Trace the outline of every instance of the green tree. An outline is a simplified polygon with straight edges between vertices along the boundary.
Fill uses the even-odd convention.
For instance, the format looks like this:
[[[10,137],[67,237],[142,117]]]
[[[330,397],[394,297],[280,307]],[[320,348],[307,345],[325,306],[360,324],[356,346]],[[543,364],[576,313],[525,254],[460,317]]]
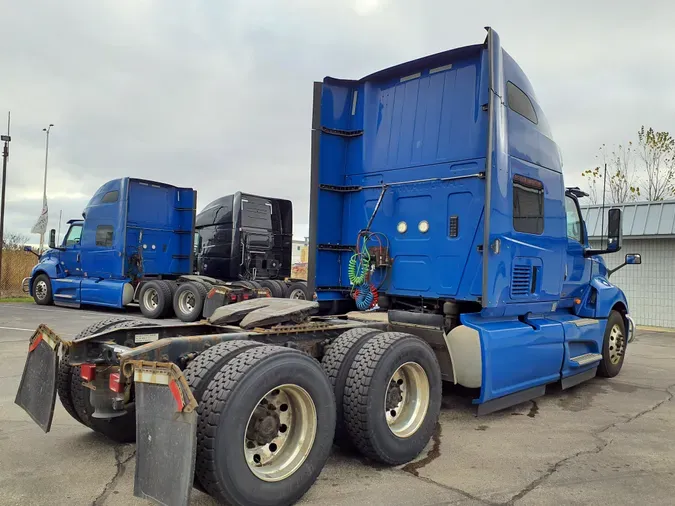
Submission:
[[[640,156],[644,164],[644,183],[647,199],[651,201],[658,201],[675,196],[675,140],[667,131],[656,131],[652,128],[645,129],[643,125],[638,132],[638,143]]]
[[[582,176],[586,178],[588,182],[590,199],[593,204],[602,203],[603,187],[605,192],[605,202],[609,204],[619,204],[634,201],[640,197],[641,193],[636,174],[635,159],[635,150],[631,141],[626,145],[619,145],[610,152],[605,144],[601,145],[600,152],[596,157],[602,165],[583,171]],[[603,181],[605,163],[607,167],[607,181],[605,186]]]

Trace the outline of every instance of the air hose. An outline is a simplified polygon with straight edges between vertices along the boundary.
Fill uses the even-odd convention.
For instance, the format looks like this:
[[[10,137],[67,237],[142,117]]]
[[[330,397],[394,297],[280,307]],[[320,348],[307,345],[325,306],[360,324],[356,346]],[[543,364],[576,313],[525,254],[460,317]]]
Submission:
[[[348,273],[350,284],[353,286],[361,285],[365,282],[370,262],[370,255],[367,246],[367,238],[363,237],[363,246],[360,252],[357,247],[357,252],[350,258],[348,266]]]
[[[354,292],[353,296],[355,300],[357,308],[362,311],[370,309],[376,306],[379,299],[379,295],[376,287],[368,282],[358,287]]]
[[[349,259],[348,272],[349,280],[352,286],[360,285],[364,283],[368,267],[369,261],[364,255],[356,253]]]

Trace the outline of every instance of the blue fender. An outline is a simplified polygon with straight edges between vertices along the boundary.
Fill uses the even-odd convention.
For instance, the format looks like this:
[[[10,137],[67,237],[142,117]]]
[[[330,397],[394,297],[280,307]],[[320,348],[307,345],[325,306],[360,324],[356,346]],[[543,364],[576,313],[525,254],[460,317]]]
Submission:
[[[595,303],[594,318],[608,318],[611,311],[617,305],[627,312],[628,310],[628,304],[625,295],[621,289],[613,284],[604,276],[596,276],[591,279],[590,285],[590,289],[582,304],[591,304],[592,300],[588,300],[595,290]]]
[[[61,270],[58,256],[52,255],[50,250],[43,254],[38,264],[34,266],[31,272],[29,286],[29,294],[33,296],[32,289],[34,280],[39,274],[44,273],[51,279],[59,277],[59,271]]]

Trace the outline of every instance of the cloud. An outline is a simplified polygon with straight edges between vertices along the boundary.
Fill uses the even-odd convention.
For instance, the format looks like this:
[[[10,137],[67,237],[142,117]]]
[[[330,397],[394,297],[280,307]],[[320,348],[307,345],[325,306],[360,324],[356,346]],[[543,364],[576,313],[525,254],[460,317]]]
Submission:
[[[52,122],[48,191],[50,198],[50,227],[56,227],[60,208],[65,218],[78,217],[89,196],[106,180],[129,175],[197,188],[200,207],[222,195],[239,190],[292,199],[298,227],[307,227],[309,203],[310,130],[312,82],[329,75],[354,79],[390,65],[449,48],[483,41],[487,23],[498,29],[504,45],[529,75],[564,155],[567,184],[581,184],[579,172],[593,163],[600,144],[625,141],[643,124],[670,129],[675,107],[671,84],[675,79],[675,66],[667,49],[675,40],[670,24],[675,6],[666,2],[649,11],[640,4],[607,1],[554,3],[529,1],[464,3],[441,0],[346,0],[342,1],[292,0],[205,1],[149,0],[100,1],[66,0],[59,2],[7,2],[2,11],[3,39],[11,42],[0,55],[0,112],[11,109],[13,120],[6,230],[26,233],[39,214],[44,162],[44,126]]]

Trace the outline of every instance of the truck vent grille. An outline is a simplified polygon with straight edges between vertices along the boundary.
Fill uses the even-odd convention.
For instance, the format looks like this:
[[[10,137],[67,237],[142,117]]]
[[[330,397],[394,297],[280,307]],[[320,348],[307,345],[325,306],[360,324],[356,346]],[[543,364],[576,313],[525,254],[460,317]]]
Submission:
[[[449,225],[449,236],[453,238],[457,237],[458,235],[458,216],[454,215],[450,216]]]
[[[525,265],[514,265],[512,270],[511,291],[511,296],[513,297],[526,296],[530,294],[531,286],[532,267]]]

